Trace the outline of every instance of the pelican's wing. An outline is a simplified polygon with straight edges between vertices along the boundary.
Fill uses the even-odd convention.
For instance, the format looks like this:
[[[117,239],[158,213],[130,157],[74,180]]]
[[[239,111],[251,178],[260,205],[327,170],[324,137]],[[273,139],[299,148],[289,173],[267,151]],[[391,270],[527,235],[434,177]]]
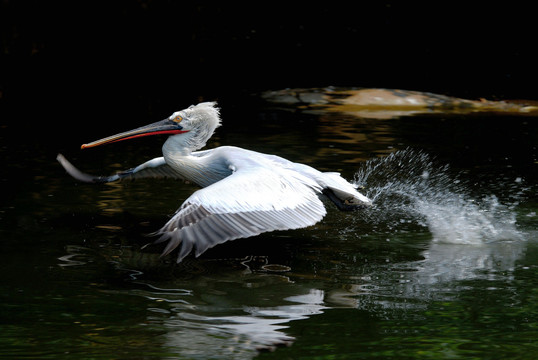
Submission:
[[[239,168],[226,178],[196,192],[188,198],[166,225],[155,234],[162,236],[155,242],[170,240],[163,252],[163,257],[181,245],[177,261],[179,262],[194,248],[197,257],[211,247],[229,240],[257,235],[263,232],[300,228],[312,225],[321,220],[326,213],[324,206],[317,195],[322,189],[316,182],[307,177],[296,172],[284,169],[270,169],[260,166]]]
[[[57,159],[67,172],[74,178],[82,182],[95,183],[104,183],[111,182],[123,179],[154,178],[161,178],[166,177],[182,179],[180,175],[169,166],[166,163],[163,157],[156,158],[148,161],[138,166],[118,173],[110,176],[95,176],[83,173],[71,164],[62,154],[58,154]]]

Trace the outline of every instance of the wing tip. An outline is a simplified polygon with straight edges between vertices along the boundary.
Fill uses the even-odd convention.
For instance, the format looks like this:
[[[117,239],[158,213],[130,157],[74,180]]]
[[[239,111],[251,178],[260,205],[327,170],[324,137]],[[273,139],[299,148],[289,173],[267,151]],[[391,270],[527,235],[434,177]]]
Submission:
[[[87,183],[106,183],[116,181],[122,178],[117,174],[110,176],[96,176],[84,173],[77,168],[72,164],[60,153],[56,156],[56,160],[60,163],[67,173],[75,179]]]
[[[180,247],[178,256],[176,262],[179,263],[191,252],[193,246],[192,242],[187,241],[183,241],[178,234],[174,231],[167,231],[162,229],[149,235],[156,236],[160,237],[151,244],[159,244],[166,241],[170,241],[166,245],[160,256],[162,258],[167,256],[177,248]]]
[[[77,180],[84,182],[90,183],[94,183],[96,179],[96,177],[84,173],[79,170],[66,159],[61,153],[56,156],[56,160],[60,163],[67,173]]]

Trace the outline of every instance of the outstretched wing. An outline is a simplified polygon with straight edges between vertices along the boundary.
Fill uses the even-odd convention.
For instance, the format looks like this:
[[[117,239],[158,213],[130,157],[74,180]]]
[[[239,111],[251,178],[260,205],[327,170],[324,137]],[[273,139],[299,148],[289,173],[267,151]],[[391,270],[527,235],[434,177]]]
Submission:
[[[196,257],[211,247],[229,240],[257,235],[263,232],[301,228],[315,224],[323,218],[326,213],[324,206],[317,196],[322,190],[315,181],[294,171],[280,168],[267,168],[258,166],[239,168],[228,177],[196,192],[188,198],[172,218],[156,234],[161,236],[156,242],[170,241],[163,252],[163,257],[181,245],[177,261],[179,262],[195,248]]]
[[[159,157],[148,161],[138,166],[118,173],[110,176],[95,176],[83,173],[71,164],[62,154],[57,154],[57,160],[72,177],[82,182],[95,183],[104,183],[111,182],[123,179],[154,178],[162,178],[167,177],[172,178],[183,179],[180,175],[169,166],[166,163],[163,157]]]

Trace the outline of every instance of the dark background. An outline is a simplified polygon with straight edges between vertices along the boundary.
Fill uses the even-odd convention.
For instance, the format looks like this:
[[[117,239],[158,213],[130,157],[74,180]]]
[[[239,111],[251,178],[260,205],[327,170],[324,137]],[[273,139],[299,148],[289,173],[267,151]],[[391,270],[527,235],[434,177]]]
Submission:
[[[104,125],[119,129],[159,119],[200,100],[218,100],[236,108],[251,98],[244,96],[264,90],[297,87],[345,86],[398,88],[434,92],[468,98],[512,99],[516,98],[537,99],[537,35],[535,10],[532,4],[490,2],[471,5],[445,1],[421,3],[381,1],[359,2],[243,2],[230,5],[225,2],[211,3],[192,1],[73,1],[67,2],[2,0],[0,10],[1,37],[0,84],[1,127],[41,135],[45,133],[52,136],[66,130],[65,123],[90,131]]]

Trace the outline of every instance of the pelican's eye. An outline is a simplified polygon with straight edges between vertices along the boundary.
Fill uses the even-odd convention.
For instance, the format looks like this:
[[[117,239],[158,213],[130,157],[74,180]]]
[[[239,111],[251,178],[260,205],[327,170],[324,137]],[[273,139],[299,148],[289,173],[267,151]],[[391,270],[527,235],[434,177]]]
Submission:
[[[179,123],[184,119],[182,117],[178,115],[179,116],[176,116],[173,120],[174,122]]]

